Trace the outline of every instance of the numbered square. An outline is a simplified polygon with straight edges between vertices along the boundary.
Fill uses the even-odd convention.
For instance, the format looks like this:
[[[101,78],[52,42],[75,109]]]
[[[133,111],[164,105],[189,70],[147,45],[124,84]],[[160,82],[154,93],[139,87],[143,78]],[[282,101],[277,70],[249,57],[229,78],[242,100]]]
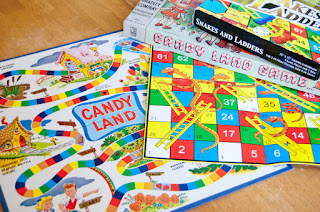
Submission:
[[[146,144],[145,151],[145,157],[152,158],[156,158],[169,159],[170,157],[170,148],[169,150],[165,150],[164,147],[165,146],[164,144],[159,147],[156,147],[156,144],[162,139],[154,138],[146,138],[145,146]]]
[[[218,147],[218,156],[219,162],[233,162],[237,163],[237,162],[241,163],[243,162],[242,157],[242,150],[241,143],[222,142],[219,142]]]
[[[170,158],[173,159],[178,159],[193,160],[194,158],[194,141],[186,140],[182,140],[178,139],[170,148]]]
[[[207,148],[209,147],[213,145],[214,145],[215,142],[213,141],[201,141],[195,140],[194,145],[194,158],[195,160],[204,161],[210,161],[214,162],[218,161],[218,146],[216,146],[212,148]]]
[[[242,150],[243,162],[248,163],[257,163],[262,164],[266,163],[264,148],[264,147],[260,145],[248,144],[242,143]]]
[[[172,108],[170,106],[166,106],[150,105],[148,111],[148,121],[165,122],[170,122],[171,120],[171,112]]]

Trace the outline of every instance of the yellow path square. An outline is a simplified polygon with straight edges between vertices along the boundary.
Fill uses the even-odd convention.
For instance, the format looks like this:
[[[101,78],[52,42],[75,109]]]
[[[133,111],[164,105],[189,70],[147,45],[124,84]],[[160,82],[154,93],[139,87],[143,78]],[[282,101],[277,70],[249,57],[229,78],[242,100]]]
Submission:
[[[213,180],[209,177],[207,177],[203,179],[203,181],[205,185],[209,185],[213,183]]]
[[[156,86],[155,85],[155,81],[158,82],[164,82],[172,84],[172,78],[164,77],[152,77],[151,82],[151,84],[150,89],[157,90],[158,90]],[[170,87],[171,91],[172,89],[172,85],[165,85],[169,87]]]
[[[35,174],[41,171],[40,167],[37,165],[29,169],[34,173]]]
[[[280,104],[279,99],[275,98],[259,98],[258,100],[260,111],[261,112],[281,112],[281,108]]]
[[[144,184],[146,183],[142,182],[136,182],[135,184],[135,188],[138,189],[144,189]]]
[[[216,81],[220,81],[233,82],[235,81],[235,77],[234,72],[231,71],[227,69],[221,68],[215,68],[214,71],[214,76],[218,75],[220,74],[225,76],[226,77],[221,77],[221,79],[217,79]]]
[[[171,122],[149,122],[147,130],[147,137],[152,138],[161,138],[167,134],[171,129]]]
[[[299,151],[298,150],[296,155],[290,154],[290,158],[292,162],[307,162],[314,163],[313,151],[312,150],[311,144],[296,144],[296,145],[301,147],[302,148],[307,152],[303,153]]]
[[[254,85],[255,84],[245,83],[236,83],[236,85],[243,86],[244,86],[246,87],[236,88],[237,92],[238,95],[243,96],[242,92],[244,93],[250,97],[257,98],[256,86],[255,88]],[[239,89],[239,93],[238,91]]]
[[[282,115],[283,115],[283,119],[285,120],[288,125],[288,127],[289,127],[306,128],[307,126],[304,116],[304,114],[301,120],[297,121],[295,121],[299,119],[301,114],[299,113],[290,114],[288,113],[283,112]]]
[[[210,84],[203,83],[199,83],[200,87],[202,91],[202,93],[213,93],[213,91],[215,88],[215,84],[214,82]],[[194,92],[196,92],[195,88],[194,87]]]
[[[41,188],[38,188],[33,191],[34,195],[34,196],[38,197],[36,196],[39,196],[43,194],[43,192],[39,189]]]
[[[178,69],[189,76],[191,78],[193,78],[193,65],[177,64],[173,64],[173,68],[177,68]],[[173,78],[186,78],[182,76],[175,73],[173,74]]]
[[[216,112],[212,112],[210,111],[211,109],[208,110],[208,111],[203,114],[200,118],[200,122],[204,124],[217,124],[216,117]]]
[[[226,12],[226,16],[231,19],[242,24],[247,25],[248,25],[250,19],[250,15],[246,13],[238,11],[228,9]]]
[[[296,34],[294,35],[297,39],[292,41],[292,45],[293,44],[297,46],[301,47],[305,49],[309,49],[309,44],[308,39],[300,36]]]

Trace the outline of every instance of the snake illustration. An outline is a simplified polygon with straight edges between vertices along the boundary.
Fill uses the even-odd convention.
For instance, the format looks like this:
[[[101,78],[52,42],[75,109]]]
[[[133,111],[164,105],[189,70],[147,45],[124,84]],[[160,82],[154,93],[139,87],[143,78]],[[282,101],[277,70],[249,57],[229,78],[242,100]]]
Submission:
[[[163,84],[172,85],[181,89],[188,89],[194,87],[196,91],[194,96],[190,103],[190,107],[196,114],[200,112],[196,109],[196,104],[199,99],[201,96],[202,92],[199,83],[203,83],[210,84],[219,79],[229,79],[229,76],[222,74],[215,75],[209,80],[195,80],[185,73],[176,68],[168,67],[167,67],[161,71],[161,73],[165,73],[169,75],[173,75],[173,73],[177,74],[181,76],[190,81],[189,85],[182,86],[174,83],[158,82]],[[196,123],[199,127],[203,128],[215,137],[215,143],[201,150],[202,153],[206,152],[205,151],[214,147],[218,144],[219,140],[219,137],[217,133],[213,130],[207,127],[201,123],[197,119]],[[214,111],[217,111],[223,108],[223,104],[217,95],[219,90],[224,88],[220,87],[218,87],[214,89],[213,94],[214,98],[220,103],[220,107],[215,109]],[[231,88],[233,87],[242,88],[247,88],[256,87],[257,85],[258,84],[252,85],[234,85],[228,84],[227,86]]]
[[[219,99],[217,95],[220,90],[220,89],[224,89],[225,88],[218,86],[220,87],[215,88],[213,92],[213,95],[218,102],[220,103],[220,107],[217,109],[215,110],[217,111],[221,109],[222,109],[223,105],[223,104],[220,99]],[[227,84],[227,87],[232,88],[251,88],[259,86],[257,85],[259,84],[247,85],[237,85]],[[202,153],[207,150],[215,147],[218,143],[219,142],[215,142],[215,143],[201,150]]]
[[[288,130],[288,126],[286,122],[287,121],[285,121],[280,117],[276,116],[272,116],[268,118],[267,117],[266,121],[269,122],[275,123],[279,121],[280,122],[283,124],[283,130],[282,128],[281,132],[274,134],[269,134],[274,137],[278,137],[284,135]],[[254,137],[259,141],[259,143],[261,142],[260,137],[259,139],[258,135],[262,135],[263,134],[259,131],[254,133]]]
[[[298,106],[294,103],[283,103],[282,106],[283,107],[285,108],[284,112],[290,114],[296,113],[300,113],[300,117],[296,120],[291,122],[296,122],[301,120],[303,117],[303,113],[300,108],[299,106]]]
[[[161,71],[161,73],[165,73],[169,75],[171,75],[174,73],[179,75],[190,81],[190,84],[186,86],[181,86],[173,83],[169,85],[172,85],[182,89],[187,89],[193,87],[195,87],[195,94],[190,103],[190,106],[193,111],[197,114],[199,113],[198,109],[196,108],[196,104],[200,97],[202,93],[199,83],[202,82],[207,84],[211,84],[213,82],[218,79],[228,79],[229,77],[223,74],[216,75],[212,77],[209,81],[205,80],[200,80],[197,82],[187,74],[183,72],[176,68],[168,67]],[[203,125],[198,119],[195,123],[200,127],[205,130],[207,131],[215,137],[215,144],[213,145],[217,145],[219,141],[219,137],[217,133],[213,130]],[[163,84],[167,84],[169,83],[162,82],[158,82]],[[200,151],[204,154],[203,150]],[[221,107],[220,110],[222,108],[222,104],[221,103]]]

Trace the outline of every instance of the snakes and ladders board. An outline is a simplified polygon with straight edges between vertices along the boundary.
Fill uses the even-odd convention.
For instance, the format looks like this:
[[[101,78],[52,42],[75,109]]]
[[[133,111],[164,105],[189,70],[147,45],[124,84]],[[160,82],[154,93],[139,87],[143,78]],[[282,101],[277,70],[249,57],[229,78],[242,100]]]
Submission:
[[[252,54],[240,47],[233,44],[229,40],[230,36],[222,38],[204,31],[194,25],[192,22],[196,8],[205,0],[180,1],[182,0],[167,0],[155,5],[150,1],[141,0],[124,22],[124,34],[130,37],[179,54],[183,55],[217,66],[243,74],[268,81],[271,81],[277,84],[314,94],[319,95],[320,84],[319,80],[313,80],[307,78],[266,60],[256,55]],[[304,1],[282,0],[257,0],[251,1],[241,0],[237,0],[237,2],[255,9],[262,10],[270,15],[277,15],[282,18],[290,21],[290,23],[304,24],[304,29],[309,28],[319,29],[320,25],[319,18],[314,16],[317,12],[316,1],[308,2],[316,8],[308,7]],[[298,46],[300,48],[302,43],[307,44],[304,38],[297,37],[300,42]],[[316,42],[312,42],[313,48],[318,49]],[[219,28],[226,31],[230,28]],[[255,39],[247,39],[248,43]],[[254,46],[258,47],[263,47],[259,44]],[[283,53],[283,51],[276,51],[276,53]],[[299,27],[296,33],[300,34]],[[313,57],[316,62],[318,57]],[[235,13],[231,12],[230,17]],[[284,28],[288,31],[288,26]],[[291,31],[295,31],[295,26]],[[295,39],[295,44],[299,41]]]
[[[0,133],[0,200],[4,211],[119,211],[138,211],[185,210],[267,178],[291,169],[291,166],[284,165],[268,167],[220,165],[209,163],[194,163],[147,160],[142,158],[142,149],[144,130],[147,80],[151,47],[123,36],[121,31],[77,42],[0,62],[0,112],[1,116]],[[176,176],[186,176],[180,179]]]
[[[254,164],[297,163],[320,164],[320,101],[319,96],[279,86],[272,83],[256,79],[221,68],[203,63],[181,55],[159,49],[153,51],[150,76],[144,157],[170,160],[203,161],[231,163]]]
[[[227,1],[219,0],[207,0],[196,9],[194,16],[194,24],[201,29],[238,46],[269,61],[303,76],[315,80],[319,79],[320,57],[319,51],[320,43],[320,32],[305,26],[294,23],[267,13],[263,13],[257,10]]]

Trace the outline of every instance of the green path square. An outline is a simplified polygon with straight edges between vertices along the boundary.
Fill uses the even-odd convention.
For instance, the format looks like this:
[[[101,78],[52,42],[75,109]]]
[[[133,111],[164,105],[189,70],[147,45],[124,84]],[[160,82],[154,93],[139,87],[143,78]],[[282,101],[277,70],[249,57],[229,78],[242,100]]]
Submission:
[[[320,140],[316,140],[315,138],[316,138],[320,139],[320,130],[316,128],[308,128],[308,131],[310,139],[311,144],[320,144]]]
[[[314,104],[318,106],[318,108],[314,107],[311,107],[316,111],[312,111],[304,107],[301,107],[304,109],[302,109],[304,113],[315,113],[320,114],[320,102],[311,102]]]
[[[222,109],[229,109],[238,110],[237,98],[231,95],[221,94],[217,94],[217,96],[222,103]],[[216,108],[220,108],[220,104],[218,100],[216,100]]]
[[[263,136],[261,134],[257,136],[260,138],[261,141],[260,144],[256,137],[255,139],[254,133],[259,131],[252,127],[250,127],[240,126],[240,129],[241,143],[245,143],[259,145],[264,145],[263,140]]]
[[[215,137],[210,133],[204,129],[200,128],[199,126],[195,124],[194,126],[195,132],[195,139],[193,140],[206,141],[215,141]],[[217,125],[215,124],[205,124],[203,125],[211,129],[213,129],[216,133],[217,131]]]
[[[159,90],[150,90],[149,105],[158,105],[169,106],[169,104],[162,95]]]
[[[295,95],[298,96],[298,94],[297,90],[296,90],[292,88],[284,87],[282,86],[280,87]],[[283,97],[279,95],[279,98],[283,98]]]
[[[185,56],[178,54],[174,53],[173,58],[173,62],[176,64],[182,64],[193,65],[193,59],[186,56]]]
[[[234,75],[235,73],[235,82],[244,83],[255,83],[255,80],[254,80],[248,76],[240,73],[235,72]]]

